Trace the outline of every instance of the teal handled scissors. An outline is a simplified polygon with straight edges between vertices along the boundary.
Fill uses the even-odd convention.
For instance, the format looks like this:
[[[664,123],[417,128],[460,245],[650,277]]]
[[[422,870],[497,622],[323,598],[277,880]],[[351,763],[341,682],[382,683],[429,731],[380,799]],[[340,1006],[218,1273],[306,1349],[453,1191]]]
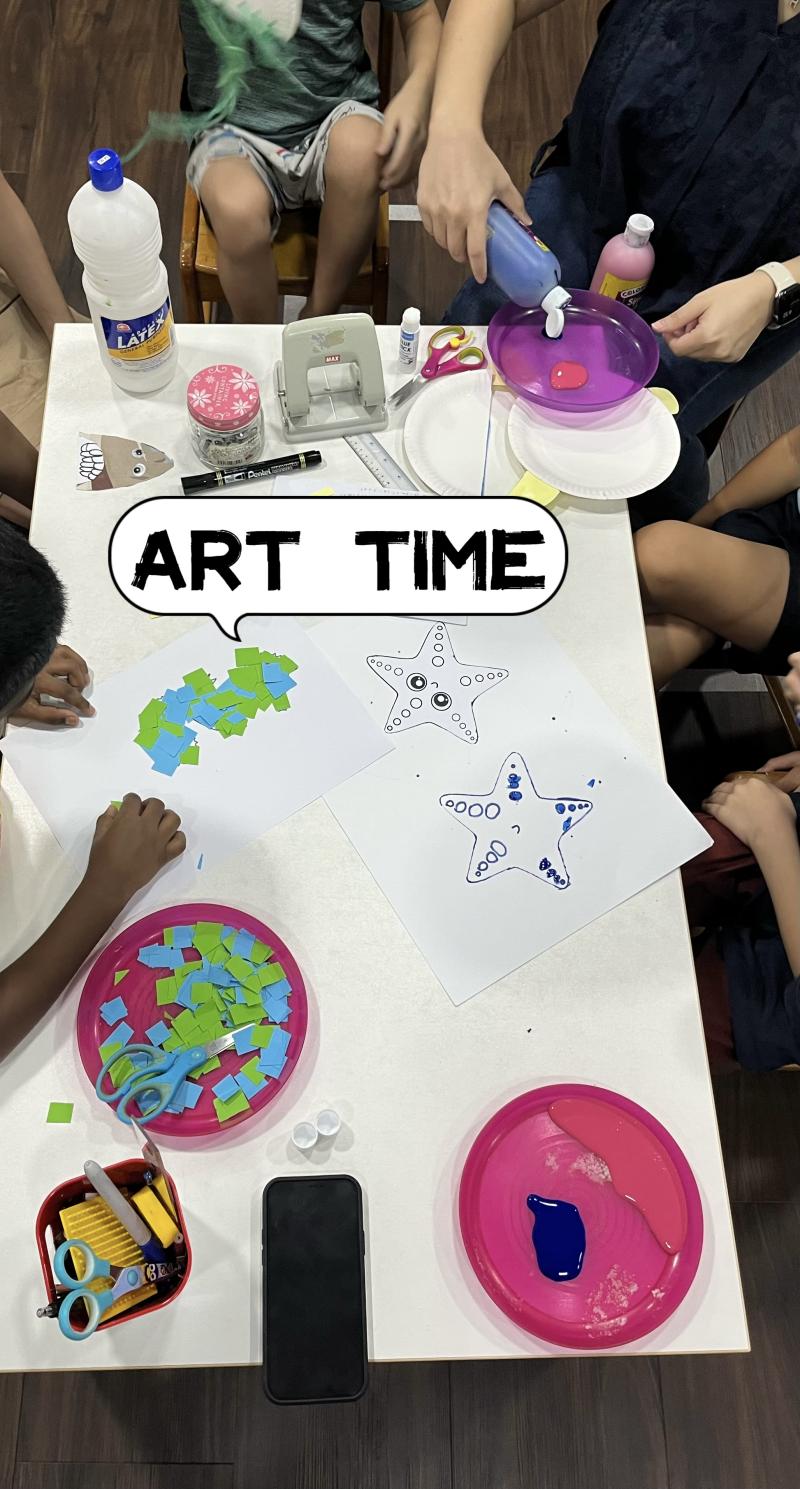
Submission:
[[[445,375],[478,370],[486,365],[486,358],[482,349],[474,344],[474,334],[461,325],[445,326],[431,336],[428,346],[428,359],[418,374],[394,393],[388,401],[388,407],[395,408],[402,406],[427,382]]]
[[[57,1312],[60,1331],[68,1340],[79,1341],[90,1337],[109,1308],[127,1294],[144,1286],[175,1274],[178,1269],[173,1263],[151,1263],[118,1267],[98,1257],[86,1242],[75,1239],[62,1242],[56,1250],[53,1263],[53,1270],[56,1281],[66,1292]],[[82,1256],[86,1268],[79,1282],[67,1266],[68,1258],[74,1262],[75,1251]],[[74,1307],[80,1301],[86,1312],[87,1322],[80,1330],[73,1327],[72,1316]],[[90,1282],[108,1278],[110,1287],[98,1290],[89,1287]]]
[[[134,1115],[141,1126],[159,1117],[171,1102],[185,1079],[214,1056],[234,1047],[234,1034],[237,1030],[218,1038],[207,1044],[169,1053],[145,1044],[130,1044],[118,1050],[105,1061],[96,1079],[96,1093],[103,1102],[117,1103],[117,1116],[130,1125]],[[134,1072],[112,1091],[103,1090],[103,1083],[112,1066],[121,1060],[134,1055],[147,1057]],[[135,1102],[140,1110],[129,1114],[128,1107]],[[253,1028],[252,1024],[241,1027]]]

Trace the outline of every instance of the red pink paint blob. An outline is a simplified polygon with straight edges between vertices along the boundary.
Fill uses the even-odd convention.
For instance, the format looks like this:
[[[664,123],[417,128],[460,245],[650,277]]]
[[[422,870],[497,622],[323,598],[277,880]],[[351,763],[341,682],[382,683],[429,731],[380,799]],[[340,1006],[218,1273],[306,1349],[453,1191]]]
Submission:
[[[584,387],[589,382],[589,372],[583,364],[577,362],[563,360],[553,365],[550,371],[550,384],[556,391],[576,391]]]

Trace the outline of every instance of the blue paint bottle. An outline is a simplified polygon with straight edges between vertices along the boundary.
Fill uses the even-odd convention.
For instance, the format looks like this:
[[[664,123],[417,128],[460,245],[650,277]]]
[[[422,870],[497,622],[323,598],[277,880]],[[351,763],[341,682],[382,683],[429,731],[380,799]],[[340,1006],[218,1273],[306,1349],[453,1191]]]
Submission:
[[[528,1207],[535,1216],[532,1238],[539,1268],[543,1275],[556,1282],[574,1280],[581,1273],[586,1245],[585,1228],[579,1211],[575,1205],[564,1201],[546,1199],[537,1195],[530,1195],[527,1200]]]
[[[570,302],[570,294],[560,286],[560,265],[555,255],[530,229],[525,227],[498,201],[494,201],[489,209],[487,228],[487,268],[490,276],[514,304],[531,309],[541,306],[547,314],[545,330],[548,337],[557,338],[562,334],[564,326],[564,309]]]

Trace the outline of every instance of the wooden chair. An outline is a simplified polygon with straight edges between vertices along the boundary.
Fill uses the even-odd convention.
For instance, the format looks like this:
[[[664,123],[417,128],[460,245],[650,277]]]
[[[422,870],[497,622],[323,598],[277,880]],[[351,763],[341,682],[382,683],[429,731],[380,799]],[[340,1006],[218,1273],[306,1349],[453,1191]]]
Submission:
[[[800,750],[800,728],[795,717],[795,712],[784,691],[782,678],[778,676],[765,676],[763,678],[767,690],[777,711],[780,715],[788,735],[791,749]]]
[[[180,253],[180,268],[186,321],[201,323],[212,319],[213,305],[226,302],[217,266],[217,246],[194,190],[186,183]],[[309,294],[314,276],[317,249],[318,209],[306,208],[284,214],[273,246],[278,274],[279,295],[305,296]],[[386,323],[388,298],[389,236],[389,211],[388,194],[380,198],[377,229],[371,251],[345,296],[345,304],[369,308],[376,323]],[[385,107],[391,95],[394,14],[381,6],[378,36],[377,73],[380,91],[380,107]]]

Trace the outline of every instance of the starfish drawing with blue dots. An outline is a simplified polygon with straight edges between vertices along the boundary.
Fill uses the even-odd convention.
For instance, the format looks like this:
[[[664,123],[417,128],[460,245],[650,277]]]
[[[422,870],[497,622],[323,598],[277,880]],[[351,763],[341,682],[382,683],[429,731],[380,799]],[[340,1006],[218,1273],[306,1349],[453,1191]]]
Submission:
[[[493,789],[489,793],[472,795],[449,793],[440,797],[440,805],[472,833],[474,841],[467,876],[467,883],[478,883],[511,869],[519,869],[542,880],[560,891],[572,883],[562,853],[562,841],[592,810],[592,805],[579,794],[544,797],[537,792],[524,758],[517,752],[508,756],[501,767]]]
[[[497,667],[475,666],[461,662],[455,657],[449,631],[441,621],[431,627],[418,653],[412,657],[370,656],[366,660],[371,669],[395,691],[385,727],[386,732],[395,733],[426,723],[435,724],[468,743],[475,743],[479,737],[473,708],[477,698],[507,678],[509,672]]]

